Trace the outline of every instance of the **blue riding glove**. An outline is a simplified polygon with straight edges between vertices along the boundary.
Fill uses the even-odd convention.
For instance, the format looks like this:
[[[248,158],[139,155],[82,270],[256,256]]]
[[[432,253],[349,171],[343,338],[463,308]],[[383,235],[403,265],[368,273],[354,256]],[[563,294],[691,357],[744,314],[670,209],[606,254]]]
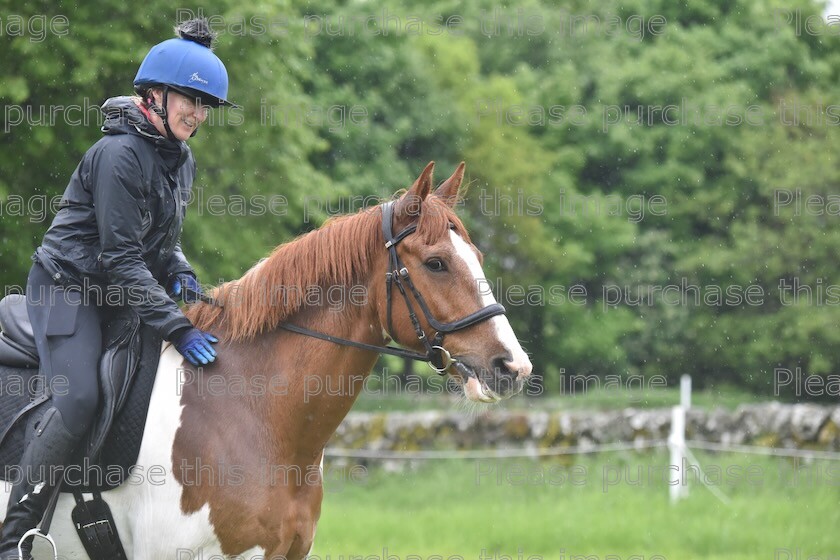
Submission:
[[[179,330],[173,335],[172,342],[178,352],[194,366],[205,365],[215,360],[217,353],[210,343],[215,343],[219,340],[210,333],[204,332],[194,327],[190,327]]]
[[[198,295],[204,294],[197,280],[193,275],[186,273],[179,273],[170,278],[168,293],[173,300],[178,301],[182,299],[186,303],[194,303],[199,301]]]

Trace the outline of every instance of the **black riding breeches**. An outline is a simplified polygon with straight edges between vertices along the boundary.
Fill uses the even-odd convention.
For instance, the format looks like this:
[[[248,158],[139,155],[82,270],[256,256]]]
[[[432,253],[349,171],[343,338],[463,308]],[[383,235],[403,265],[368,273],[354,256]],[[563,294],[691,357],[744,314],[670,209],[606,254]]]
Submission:
[[[28,279],[26,293],[28,314],[33,327],[40,363],[40,371],[53,395],[53,405],[60,411],[68,430],[81,437],[85,434],[94,419],[99,399],[98,366],[102,351],[101,314],[95,302],[86,301],[84,293],[56,285],[50,276],[38,262],[32,266]]]

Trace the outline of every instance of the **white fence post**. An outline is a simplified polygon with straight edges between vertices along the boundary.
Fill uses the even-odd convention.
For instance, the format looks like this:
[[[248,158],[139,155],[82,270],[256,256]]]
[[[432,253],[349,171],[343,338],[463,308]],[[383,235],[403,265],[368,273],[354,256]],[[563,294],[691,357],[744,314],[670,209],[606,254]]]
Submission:
[[[676,484],[672,484],[673,478],[668,477],[669,482],[670,502],[674,503],[688,495],[688,486],[684,484],[685,476],[683,470],[686,464],[685,435],[685,425],[686,411],[691,407],[691,376],[683,374],[680,380],[680,405],[672,407],[671,431],[668,440],[668,445],[670,452],[670,463],[674,468],[668,470],[676,474]]]
[[[680,381],[680,404],[686,412],[688,410],[691,408],[691,379],[690,375],[682,374]]]

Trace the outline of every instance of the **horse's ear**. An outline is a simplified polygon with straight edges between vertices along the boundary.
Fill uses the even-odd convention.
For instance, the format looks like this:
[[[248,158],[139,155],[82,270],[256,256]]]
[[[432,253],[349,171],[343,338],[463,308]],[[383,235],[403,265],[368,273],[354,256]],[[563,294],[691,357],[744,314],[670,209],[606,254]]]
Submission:
[[[458,201],[458,192],[463,180],[465,165],[463,160],[458,166],[453,174],[435,190],[434,195],[442,200],[451,208],[455,206]]]
[[[397,217],[410,216],[414,217],[419,216],[422,202],[426,199],[431,191],[432,185],[432,176],[434,168],[434,162],[430,161],[411,187],[397,202],[395,208],[395,214]]]

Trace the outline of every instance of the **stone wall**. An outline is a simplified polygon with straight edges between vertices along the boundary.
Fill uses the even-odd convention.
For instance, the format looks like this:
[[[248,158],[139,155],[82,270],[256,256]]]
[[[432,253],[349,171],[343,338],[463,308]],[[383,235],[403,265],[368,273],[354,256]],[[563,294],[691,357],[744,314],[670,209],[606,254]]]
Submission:
[[[439,411],[374,413],[351,412],[340,426],[327,448],[359,449],[383,451],[462,450],[513,448],[538,449],[572,446],[584,449],[607,443],[632,443],[640,445],[668,439],[671,420],[671,409],[627,409],[611,411],[526,412],[487,408],[479,412]],[[692,409],[687,414],[686,439],[717,443],[834,451],[840,450],[840,406],[768,403],[757,405],[744,405],[733,411]]]

